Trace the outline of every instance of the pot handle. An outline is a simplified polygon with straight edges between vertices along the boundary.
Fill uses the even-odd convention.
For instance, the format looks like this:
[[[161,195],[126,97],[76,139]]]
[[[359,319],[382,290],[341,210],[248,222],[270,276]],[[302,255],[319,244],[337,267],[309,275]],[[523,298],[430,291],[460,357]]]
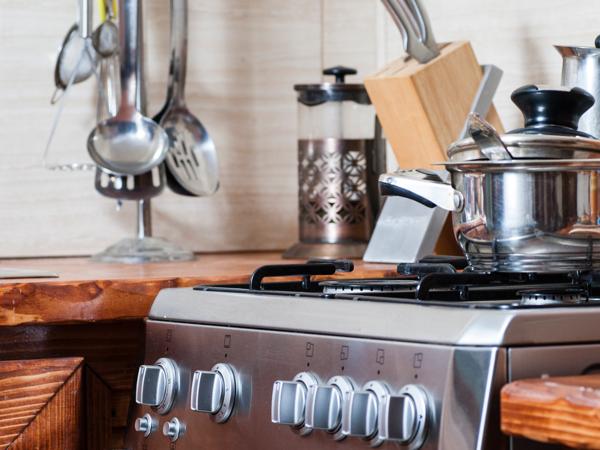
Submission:
[[[380,175],[379,182],[381,194],[385,196],[398,196],[408,198],[424,205],[430,208],[439,207],[446,210],[458,212],[462,210],[464,205],[463,195],[452,187],[450,183],[446,182],[435,172],[422,169],[414,170],[399,170],[393,173]]]

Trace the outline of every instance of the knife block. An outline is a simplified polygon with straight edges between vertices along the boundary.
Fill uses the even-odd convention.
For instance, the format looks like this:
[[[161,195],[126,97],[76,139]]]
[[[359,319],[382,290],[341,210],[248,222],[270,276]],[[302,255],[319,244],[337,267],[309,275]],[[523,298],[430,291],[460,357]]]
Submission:
[[[431,164],[446,161],[446,149],[450,144],[458,139],[468,114],[482,78],[482,71],[469,42],[461,41],[444,45],[439,56],[424,65],[411,58],[398,59],[392,62],[375,74],[365,79],[365,85],[383,128],[385,135],[393,150],[400,168],[404,169],[419,168],[440,168]],[[499,132],[503,132],[503,127],[495,110],[492,105],[486,118]]]
[[[365,86],[382,125],[385,135],[393,150],[399,167],[403,169],[425,168],[440,169],[432,164],[447,160],[446,150],[448,146],[459,138],[482,79],[482,69],[469,42],[460,41],[444,44],[440,51],[440,55],[427,63],[422,64],[410,57],[395,60],[376,73],[365,79]],[[435,254],[462,255],[462,251],[457,244],[453,234],[451,219],[449,216],[446,220],[435,247]],[[495,108],[491,106],[486,119],[502,134],[503,127]]]

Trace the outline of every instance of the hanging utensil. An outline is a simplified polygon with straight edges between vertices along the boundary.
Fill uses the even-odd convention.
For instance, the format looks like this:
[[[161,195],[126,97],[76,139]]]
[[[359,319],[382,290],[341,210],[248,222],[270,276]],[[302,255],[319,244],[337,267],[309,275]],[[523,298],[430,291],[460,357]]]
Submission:
[[[87,144],[89,154],[98,165],[110,171],[122,174],[135,175],[145,173],[160,164],[164,159],[169,149],[169,137],[159,125],[139,112],[136,106],[136,100],[140,93],[140,87],[138,76],[141,69],[139,62],[138,34],[141,29],[138,16],[140,0],[119,0],[119,24],[121,75],[121,101],[117,115],[102,122],[91,132]]]
[[[175,192],[182,195],[197,196],[205,196],[213,194],[218,188],[218,163],[215,145],[202,123],[189,111],[185,103],[184,95],[187,65],[188,18],[188,11],[187,0],[171,0],[171,56],[167,97],[164,107],[154,118],[164,129],[170,138],[170,147],[165,160],[167,168],[167,181],[170,188]]]
[[[97,57],[96,53],[89,43],[90,30],[92,21],[91,10],[90,4],[92,0],[81,0],[79,3],[79,15],[78,22],[71,27],[67,33],[61,45],[55,65],[54,76],[55,85],[56,89],[51,99],[51,104],[55,104],[66,89],[69,84],[69,80],[73,78],[71,84],[76,84],[86,80],[93,74],[97,63]]]
[[[118,60],[118,29],[113,20],[114,18],[113,6],[110,1],[99,0],[99,4],[100,16],[106,18],[97,28],[92,35],[92,41],[95,49],[101,57],[99,63],[98,90],[98,96],[96,120],[99,123],[104,120],[115,115],[117,111],[119,102],[119,75],[117,70]]]
[[[470,113],[468,117],[468,133],[479,147],[484,155],[491,161],[512,160],[512,156],[503,142],[498,133],[492,125],[476,113]]]
[[[439,50],[430,26],[430,22],[426,13],[418,0],[382,0],[383,3],[402,35],[403,39],[404,48],[407,53],[422,64],[426,63],[433,59],[439,55]]]
[[[119,41],[118,28],[114,21],[114,14],[112,8],[111,1],[100,0],[100,7],[106,11],[105,14],[106,19],[96,28],[91,37],[94,48],[101,57],[106,58],[113,56],[118,50]]]
[[[123,175],[107,171],[99,167],[96,168],[95,181],[95,189],[105,197],[121,200],[147,200],[160,194],[164,188],[165,172],[164,165],[161,165],[141,175]],[[109,57],[103,58],[100,62],[99,90],[97,114],[97,122],[99,123],[117,114],[118,106],[118,74],[115,74],[112,66],[118,59],[118,55],[114,54]],[[107,22],[113,17],[111,1],[100,0],[106,10]],[[136,107],[140,110],[144,109],[140,97],[136,101]],[[137,38],[141,43],[141,35]]]

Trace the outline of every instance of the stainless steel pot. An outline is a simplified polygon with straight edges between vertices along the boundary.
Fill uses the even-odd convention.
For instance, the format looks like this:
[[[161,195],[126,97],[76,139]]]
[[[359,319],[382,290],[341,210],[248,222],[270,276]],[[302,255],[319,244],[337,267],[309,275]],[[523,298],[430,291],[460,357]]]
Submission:
[[[600,193],[598,187],[600,159],[528,159],[488,160],[482,158],[478,160],[450,161],[442,164],[450,173],[450,183],[445,182],[435,173],[425,170],[404,170],[380,176],[381,194],[407,197],[430,207],[438,206],[452,212],[455,236],[474,270],[513,272],[566,272],[578,270],[600,269]],[[580,141],[591,150],[599,151],[600,141],[579,136]],[[554,137],[547,133],[545,147],[551,150],[550,142]],[[578,154],[581,148],[573,147],[573,154]],[[475,145],[472,140],[464,145]],[[541,132],[537,139],[544,138]],[[522,133],[529,134],[525,128]]]

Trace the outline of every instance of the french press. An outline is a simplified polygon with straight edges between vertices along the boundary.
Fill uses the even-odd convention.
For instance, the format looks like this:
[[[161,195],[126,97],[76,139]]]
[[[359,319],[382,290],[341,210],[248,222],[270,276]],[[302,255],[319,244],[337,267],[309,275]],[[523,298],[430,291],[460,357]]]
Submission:
[[[294,85],[294,89],[298,94],[298,165],[299,241],[284,253],[284,258],[326,258],[361,258],[369,241],[380,206],[377,178],[385,169],[385,147],[380,126],[373,107],[363,84],[345,82],[345,76],[358,73],[355,69],[337,66],[322,71],[325,76],[335,76],[335,83]]]

